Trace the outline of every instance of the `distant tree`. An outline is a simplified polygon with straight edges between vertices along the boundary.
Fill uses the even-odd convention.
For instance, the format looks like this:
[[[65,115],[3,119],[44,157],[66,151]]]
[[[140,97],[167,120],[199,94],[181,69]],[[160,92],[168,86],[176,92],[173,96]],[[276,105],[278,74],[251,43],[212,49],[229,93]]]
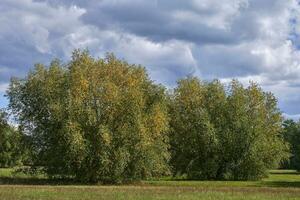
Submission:
[[[22,147],[21,149],[22,136],[19,131],[18,131],[14,128],[8,124],[7,114],[4,110],[0,110],[0,167],[14,167],[12,166],[20,165],[22,161]]]
[[[285,140],[290,146],[290,156],[288,160],[283,165],[284,168],[297,169],[299,172],[300,170],[300,122],[295,122],[294,120],[288,119],[283,122],[284,132],[284,136]]]
[[[214,81],[210,83],[202,83],[196,78],[188,78],[179,81],[172,97],[171,109],[170,110],[172,118],[170,123],[171,129],[170,137],[172,154],[172,165],[175,173],[183,174],[187,174],[189,178],[204,179],[220,179],[243,180],[258,179],[266,176],[268,170],[277,166],[281,159],[287,156],[287,148],[283,140],[281,128],[282,117],[277,107],[277,102],[272,94],[263,92],[257,84],[252,83],[248,88],[244,88],[239,82],[235,80],[231,82],[228,91],[225,91],[224,86],[218,81]]]
[[[168,173],[169,146],[167,134],[168,126],[168,117],[165,92],[162,86],[154,84],[148,77],[143,67],[129,64],[116,58],[110,54],[104,59],[94,59],[85,51],[74,51],[72,59],[65,67],[55,59],[48,68],[40,64],[24,79],[18,80],[12,80],[8,93],[10,109],[15,113],[21,126],[31,137],[35,158],[34,164],[44,166],[48,175],[54,177],[74,177],[79,180],[89,182],[119,182],[142,179]]]

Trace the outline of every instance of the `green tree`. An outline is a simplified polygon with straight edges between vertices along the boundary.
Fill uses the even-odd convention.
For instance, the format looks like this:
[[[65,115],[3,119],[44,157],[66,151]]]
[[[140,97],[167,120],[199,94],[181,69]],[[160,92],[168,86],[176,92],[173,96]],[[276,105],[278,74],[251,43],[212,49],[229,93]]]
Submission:
[[[244,88],[238,81],[233,80],[230,86],[230,91],[227,98],[226,115],[226,135],[223,146],[227,146],[228,148],[227,155],[222,163],[224,164],[223,177],[231,179],[240,180],[258,179],[266,176],[269,168],[270,169],[277,167],[281,160],[287,156],[287,146],[283,141],[282,128],[281,130],[282,117],[277,105],[277,99],[270,93],[263,92],[257,84],[251,82],[249,88]]]
[[[284,132],[284,136],[285,140],[290,146],[290,156],[289,158],[283,165],[284,168],[297,169],[299,172],[300,170],[300,122],[295,122],[294,120],[288,119],[283,122]]]
[[[19,131],[18,131],[7,123],[7,115],[5,111],[1,110],[0,111],[0,167],[12,167],[18,165],[20,165],[22,161],[22,151],[21,146],[22,136]]]
[[[166,102],[165,90],[162,86],[154,84],[148,77],[143,67],[129,64],[116,58],[109,53],[105,59],[94,59],[85,51],[74,51],[72,59],[68,64],[64,66],[56,60],[52,62],[48,68],[42,65],[36,65],[35,69],[23,80],[12,80],[8,93],[11,109],[17,116],[22,127],[31,136],[35,157],[35,164],[44,166],[49,176],[72,177],[82,181],[93,182],[119,182],[142,179],[163,174],[169,172],[167,163],[169,158],[167,133],[168,129],[168,116]]]
[[[216,130],[211,122],[210,117],[205,105],[206,89],[205,85],[196,78],[189,78],[178,81],[178,85],[171,97],[171,102],[170,111],[171,119],[170,123],[171,129],[170,135],[172,158],[171,163],[175,174],[187,174],[188,178],[199,179],[210,179],[215,177],[216,169],[218,140],[216,137]]]
[[[187,174],[189,178],[206,179],[222,179],[243,180],[258,179],[266,176],[268,170],[277,166],[281,159],[287,156],[287,149],[286,145],[283,141],[281,126],[282,118],[277,106],[277,102],[274,96],[270,93],[263,92],[257,84],[251,83],[249,87],[245,89],[238,81],[233,80],[226,91],[223,85],[217,80],[212,82],[202,83],[196,78],[188,78],[179,81],[177,87],[171,97],[171,131],[170,136],[172,155],[172,164],[175,173],[183,174]]]
[[[226,129],[227,125],[227,118],[226,114],[227,98],[225,88],[221,82],[217,80],[213,80],[212,82],[207,82],[205,86],[206,87],[205,100],[205,107],[208,113],[210,122],[213,126],[215,130],[215,136],[217,143],[214,157],[216,159],[214,167],[213,176],[211,176],[215,179],[223,179],[225,165],[227,158],[231,156],[229,153],[229,149],[227,149],[231,146],[226,144],[228,134]]]
[[[41,64],[36,64],[34,70],[30,71],[25,79],[20,79],[12,78],[7,95],[9,99],[9,107],[16,116],[18,120],[21,129],[27,136],[27,141],[30,147],[33,164],[38,166],[45,165],[48,173],[50,174],[54,174],[59,171],[64,171],[64,175],[69,175],[69,168],[61,157],[67,149],[63,146],[66,141],[62,138],[64,127],[64,123],[66,120],[66,92],[67,82],[65,69],[61,65],[58,60],[54,60],[50,65],[49,68]]]

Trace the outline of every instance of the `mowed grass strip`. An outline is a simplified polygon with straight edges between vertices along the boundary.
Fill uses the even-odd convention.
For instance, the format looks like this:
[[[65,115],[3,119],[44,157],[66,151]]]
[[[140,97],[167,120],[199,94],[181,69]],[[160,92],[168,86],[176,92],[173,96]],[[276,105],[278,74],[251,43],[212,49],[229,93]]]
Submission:
[[[163,200],[190,199],[222,199],[226,200],[239,199],[257,199],[261,200],[268,199],[280,200],[291,199],[300,199],[300,175],[293,171],[272,171],[270,177],[261,181],[198,181],[174,180],[170,178],[166,178],[158,180],[145,181],[130,185],[111,186],[95,185],[64,185],[64,182],[58,183],[61,185],[47,185],[54,183],[49,181],[43,176],[33,177],[27,176],[23,174],[13,174],[11,169],[0,169],[0,183],[3,178],[12,180],[11,184],[0,185],[0,200],[70,200],[92,200],[96,199],[105,200],[121,199],[146,200],[159,199]],[[20,180],[27,179],[26,185],[19,184]],[[43,180],[42,182],[36,180]]]

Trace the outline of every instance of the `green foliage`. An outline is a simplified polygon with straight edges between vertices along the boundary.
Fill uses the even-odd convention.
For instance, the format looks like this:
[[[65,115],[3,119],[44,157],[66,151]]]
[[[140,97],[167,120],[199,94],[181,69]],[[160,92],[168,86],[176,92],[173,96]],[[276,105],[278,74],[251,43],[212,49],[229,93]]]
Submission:
[[[167,133],[168,129],[168,119],[166,101],[163,87],[152,83],[145,71],[141,66],[132,65],[120,60],[109,54],[105,59],[94,59],[87,52],[74,51],[72,59],[65,67],[55,59],[48,68],[40,64],[23,80],[12,80],[8,93],[10,109],[16,114],[22,129],[30,135],[34,164],[45,166],[46,172],[50,177],[74,177],[79,180],[89,182],[119,182],[142,179],[163,174],[168,172],[167,162],[169,158]]]
[[[153,83],[149,78],[144,68],[115,58],[111,53],[103,59],[95,59],[86,51],[74,51],[71,61],[65,65],[56,59],[48,66],[39,64],[23,79],[12,79],[7,95],[9,99],[9,108],[17,118],[22,135],[22,141],[30,153],[26,163],[44,169],[49,177],[70,178],[85,182],[100,182],[117,183],[159,176],[170,172],[169,161],[174,175],[186,175],[191,179],[218,179],[241,180],[259,179],[267,175],[267,170],[276,167],[281,160],[287,157],[287,146],[282,137],[282,118],[277,106],[277,99],[270,93],[266,93],[256,84],[252,83],[246,88],[234,79],[227,88],[217,80],[210,82],[202,82],[196,78],[179,79],[178,85],[170,95],[166,95],[164,87]],[[18,142],[12,144],[17,146]]]
[[[206,89],[204,85],[199,82],[197,78],[192,78],[178,81],[178,86],[175,90],[172,96],[172,100],[170,111],[171,119],[170,123],[171,129],[170,137],[171,141],[171,150],[173,154],[171,162],[174,168],[174,172],[179,174],[186,173],[189,178],[204,179],[213,178],[216,165],[217,158],[215,157],[218,143],[213,125],[211,124],[208,113],[205,107],[205,97]]]
[[[296,122],[292,120],[285,120],[283,124],[284,130],[284,135],[285,141],[287,141],[290,145],[290,157],[288,161],[289,162],[285,162],[283,167],[285,168],[298,169],[296,170],[300,171],[300,121],[298,122]]]
[[[248,88],[244,88],[240,83],[235,80],[232,81],[227,92],[221,83],[217,81],[209,83],[202,83],[196,78],[188,78],[179,81],[177,87],[171,97],[170,115],[172,116],[170,124],[171,128],[170,136],[172,157],[171,162],[175,174],[187,174],[188,178],[199,179],[222,179],[243,180],[258,179],[264,177],[269,169],[276,167],[279,162],[287,155],[287,147],[283,140],[281,133],[281,125],[282,119],[281,114],[278,109],[276,100],[272,94],[263,92],[256,84],[252,83]]]
[[[22,150],[21,146],[22,140],[22,136],[20,132],[16,130],[8,124],[7,119],[7,114],[2,110],[0,110],[0,167],[11,167],[13,166],[20,165],[22,160]]]

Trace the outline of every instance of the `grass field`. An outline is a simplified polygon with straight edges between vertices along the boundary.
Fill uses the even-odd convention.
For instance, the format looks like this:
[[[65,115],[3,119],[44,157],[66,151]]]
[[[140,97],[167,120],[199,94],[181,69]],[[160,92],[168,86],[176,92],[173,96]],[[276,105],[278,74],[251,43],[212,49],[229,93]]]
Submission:
[[[128,185],[116,186],[86,185],[72,185],[70,183],[55,181],[48,181],[44,176],[32,177],[20,174],[13,174],[11,169],[0,169],[0,200],[78,200],[109,200],[118,199],[150,200],[154,199],[167,200],[174,200],[178,199],[183,200],[206,199],[204,200],[221,199],[227,200],[250,199],[262,200],[267,199],[273,200],[300,199],[300,175],[293,171],[280,170],[272,171],[270,177],[261,181],[252,181],[248,182],[238,181],[197,181],[173,180],[166,178],[161,180],[145,181],[140,183]]]

